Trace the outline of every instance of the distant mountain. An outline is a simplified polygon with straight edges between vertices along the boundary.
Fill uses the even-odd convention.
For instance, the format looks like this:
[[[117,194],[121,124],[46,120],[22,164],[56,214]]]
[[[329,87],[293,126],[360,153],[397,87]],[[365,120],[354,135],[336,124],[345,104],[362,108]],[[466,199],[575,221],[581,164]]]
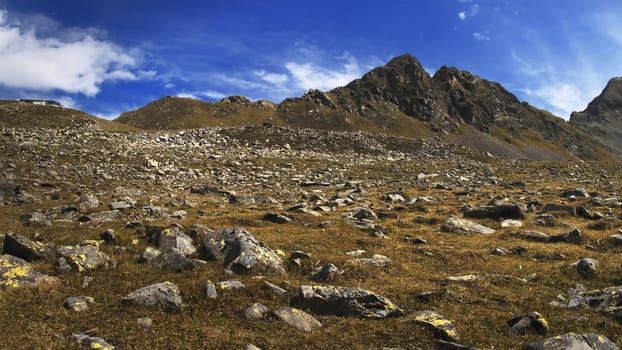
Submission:
[[[127,125],[95,117],[79,110],[49,105],[36,105],[13,100],[0,100],[0,127],[27,128],[50,128],[54,129],[65,128],[94,128],[109,131],[137,131],[137,129]]]
[[[598,139],[607,145],[622,153],[622,77],[617,77],[610,80],[600,95],[590,102],[585,110],[581,112],[573,112],[569,121],[571,125],[575,126]]]
[[[242,97],[232,97],[213,103],[170,97],[155,101],[140,109],[122,114],[116,121],[145,129],[180,129],[222,125],[259,124],[269,119],[273,125],[344,131],[367,131],[414,138],[435,138],[444,142],[461,144],[483,151],[509,158],[522,158],[548,160],[580,159],[593,160],[612,159],[612,151],[589,135],[548,112],[537,109],[519,100],[500,85],[454,67],[443,67],[431,77],[414,56],[407,54],[393,59],[385,65],[375,68],[359,79],[327,92],[311,90],[301,97],[285,99],[279,106],[266,101],[252,102]]]

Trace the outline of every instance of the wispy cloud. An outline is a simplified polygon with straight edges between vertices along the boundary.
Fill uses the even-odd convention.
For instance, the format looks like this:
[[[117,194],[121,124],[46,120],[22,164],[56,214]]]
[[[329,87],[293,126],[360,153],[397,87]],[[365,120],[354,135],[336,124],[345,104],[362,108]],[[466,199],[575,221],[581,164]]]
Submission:
[[[300,62],[288,62],[284,65],[298,88],[307,90],[312,89],[329,90],[339,86],[345,85],[351,81],[360,77],[364,73],[357,61],[354,57],[348,57],[345,63],[332,67],[324,67],[316,64]]]
[[[584,110],[588,103],[601,92],[610,78],[621,74],[619,63],[622,59],[622,30],[622,6],[616,4],[617,10],[610,8],[606,11],[595,6],[573,19],[572,26],[564,22],[555,22],[549,29],[555,33],[525,26],[525,22],[513,15],[505,17],[503,23],[494,23],[499,27],[507,28],[507,33],[520,40],[507,40],[509,52],[508,64],[515,68],[510,72],[515,90],[527,101],[541,108],[546,109],[567,120],[572,112]]]
[[[152,79],[157,75],[155,71],[137,69],[138,61],[130,49],[124,48],[112,42],[95,38],[92,30],[85,30],[82,34],[77,30],[65,31],[60,37],[48,34],[49,28],[43,28],[39,33],[36,24],[47,23],[48,27],[54,27],[53,20],[40,16],[38,21],[25,24],[18,22],[10,23],[8,11],[0,9],[0,71],[0,85],[11,88],[33,91],[50,91],[59,90],[68,93],[78,93],[91,97],[98,94],[104,82],[144,80]]]
[[[490,39],[490,38],[487,34],[479,32],[475,32],[474,31],[473,36],[477,41],[489,41]]]
[[[475,3],[475,4],[471,5],[468,9],[458,12],[458,16],[460,20],[465,21],[468,17],[473,17],[479,14],[480,10],[480,8],[479,4]],[[471,1],[458,1],[461,3],[466,3]]]

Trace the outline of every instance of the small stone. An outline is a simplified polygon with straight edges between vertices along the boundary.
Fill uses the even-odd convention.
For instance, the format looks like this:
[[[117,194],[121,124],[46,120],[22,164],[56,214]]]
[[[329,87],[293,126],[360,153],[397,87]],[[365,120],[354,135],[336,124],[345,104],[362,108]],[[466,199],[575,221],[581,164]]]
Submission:
[[[474,275],[472,274],[470,275],[453,276],[446,278],[450,281],[457,282],[467,282],[484,280],[485,278],[484,276],[480,275]]]
[[[346,255],[356,257],[362,256],[366,251],[364,250],[356,250],[354,251],[350,251],[345,253]]]
[[[252,305],[244,311],[244,315],[246,319],[264,319],[269,310],[265,305],[259,303],[255,303]]]
[[[501,222],[501,227],[508,228],[518,228],[523,226],[522,222],[517,220],[508,219]]]
[[[217,290],[215,284],[209,280],[204,283],[204,287],[205,293],[207,298],[212,299],[216,299],[218,296]]]
[[[454,216],[450,216],[445,223],[441,228],[444,231],[452,233],[465,234],[470,234],[474,233],[481,234],[491,234],[496,233],[494,229],[484,226],[468,220],[458,218]]]
[[[519,316],[512,319],[508,321],[508,325],[510,326],[510,330],[515,333],[520,335],[524,335],[531,331],[535,332],[540,335],[544,335],[548,334],[549,330],[548,322],[544,318],[540,313],[536,312],[531,312],[525,316]]]
[[[608,239],[612,244],[617,245],[622,245],[622,234],[618,233],[609,236]]]
[[[267,281],[264,281],[263,284],[263,288],[267,290],[276,295],[281,296],[287,294],[287,290],[284,289],[278,286]]]
[[[104,242],[108,244],[112,244],[115,241],[116,237],[115,231],[111,229],[107,229],[104,233],[101,234],[101,238]]]
[[[145,332],[148,332],[151,328],[153,324],[153,320],[149,317],[141,317],[137,319],[137,324],[142,327]]]
[[[307,332],[312,332],[323,326],[320,322],[312,316],[305,312],[295,308],[285,307],[274,311],[274,314],[280,319],[286,323],[302,331]]]
[[[245,289],[246,287],[243,283],[239,281],[232,280],[230,281],[223,281],[216,283],[216,287],[220,290],[225,291],[233,291]]]
[[[156,249],[151,247],[147,247],[141,256],[142,260],[148,262],[152,261],[154,259],[162,253],[160,251]]]
[[[77,312],[84,311],[88,310],[90,304],[96,303],[92,297],[84,296],[80,296],[78,297],[70,297],[65,300],[63,305],[66,309],[71,310]]]
[[[81,345],[83,349],[113,350],[116,348],[114,346],[106,342],[103,338],[97,337],[92,337],[88,335],[84,334],[74,334],[73,337],[76,342]]]
[[[288,223],[292,221],[292,219],[285,215],[280,214],[276,213],[266,213],[262,219],[264,221],[266,221],[279,224],[284,224]]]
[[[576,268],[579,273],[585,277],[594,275],[597,269],[598,265],[598,261],[594,259],[590,258],[581,258],[581,259],[571,265],[571,266]]]
[[[331,263],[327,263],[321,267],[315,268],[309,277],[310,280],[317,282],[328,282],[334,280],[335,276],[339,273],[338,267]]]

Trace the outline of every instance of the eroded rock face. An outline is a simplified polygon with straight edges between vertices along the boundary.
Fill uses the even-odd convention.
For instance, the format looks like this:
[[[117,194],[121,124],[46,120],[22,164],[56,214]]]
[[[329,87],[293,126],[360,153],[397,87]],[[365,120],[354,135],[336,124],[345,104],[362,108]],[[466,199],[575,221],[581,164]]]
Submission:
[[[203,240],[203,245],[208,255],[216,260],[224,266],[226,270],[230,271],[237,274],[283,274],[285,271],[281,258],[272,250],[263,243],[257,239],[249,232],[239,227],[226,229],[207,234]]]
[[[166,281],[166,282],[154,284],[139,289],[131,293],[122,299],[122,303],[129,304],[144,305],[144,306],[161,308],[167,311],[182,311],[182,301],[179,288],[173,283]]]
[[[316,314],[325,315],[348,316],[368,318],[380,318],[400,316],[404,313],[399,307],[394,304],[387,298],[363,289],[332,286],[320,286],[302,285],[299,294],[294,303],[303,309],[307,309]]]
[[[35,271],[28,262],[20,258],[6,254],[0,256],[0,288],[9,288],[32,287],[42,284],[56,284],[58,279]]]
[[[609,339],[603,335],[593,334],[580,334],[568,333],[541,341],[529,344],[524,348],[527,350],[618,350],[618,347]]]

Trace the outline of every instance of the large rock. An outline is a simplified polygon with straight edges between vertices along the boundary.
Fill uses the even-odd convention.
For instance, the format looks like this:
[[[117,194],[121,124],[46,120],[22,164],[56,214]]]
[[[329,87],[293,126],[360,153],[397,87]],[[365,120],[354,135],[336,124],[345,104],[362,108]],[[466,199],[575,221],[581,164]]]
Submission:
[[[54,256],[50,246],[47,246],[39,242],[32,241],[29,239],[23,236],[13,232],[9,232],[5,235],[4,244],[4,253],[18,257],[28,261],[37,260],[48,258]]]
[[[54,284],[58,282],[58,279],[35,271],[28,262],[20,258],[6,254],[0,256],[0,288],[8,288],[31,287],[44,284]]]
[[[610,340],[604,336],[596,334],[583,334],[581,335],[572,333],[565,334],[537,342],[529,344],[524,348],[527,350],[618,350],[618,347]]]
[[[468,220],[455,217],[456,216],[450,216],[445,223],[441,227],[442,230],[448,232],[462,234],[492,234],[496,231],[494,229],[484,226]]]
[[[532,331],[538,333],[536,334],[544,335],[548,334],[549,330],[548,322],[545,319],[539,312],[531,312],[524,316],[519,316],[515,317],[508,321],[508,325],[510,326],[510,330],[515,333],[520,335],[524,335]]]
[[[102,268],[108,269],[109,268],[113,268],[115,265],[114,261],[106,254],[100,251],[99,248],[93,245],[85,245],[83,246],[62,246],[57,249],[57,253],[59,256],[59,266],[70,266],[73,271],[82,272],[89,270],[94,270]]]
[[[298,329],[305,332],[312,332],[323,326],[317,319],[301,310],[289,307],[285,307],[274,311],[274,314],[280,319],[286,323]]]
[[[300,294],[294,301],[295,304],[304,309],[308,309],[313,313],[323,315],[350,316],[368,318],[381,318],[399,316],[403,315],[403,311],[387,298],[363,289],[332,286],[317,286],[303,285],[300,290]]]
[[[251,233],[239,227],[222,230],[213,232],[205,236],[203,240],[203,245],[208,255],[215,259],[225,267],[229,271],[239,274],[281,274],[285,273],[282,260],[277,254],[263,243],[255,238]]]
[[[584,307],[590,307],[602,312],[614,315],[617,313],[622,312],[622,285],[618,286],[610,287],[599,290],[586,291],[579,289],[570,298],[567,305],[569,308]]]
[[[498,205],[491,205],[481,206],[474,208],[467,209],[464,213],[464,216],[468,218],[475,218],[479,219],[484,218],[489,218],[497,220],[500,219],[523,219],[524,215],[521,206],[514,204],[502,204]]]
[[[193,261],[188,258],[179,250],[175,248],[173,248],[160,253],[148,262],[151,264],[158,267],[164,271],[171,272],[181,272],[194,269],[196,265]]]
[[[150,242],[154,243],[159,249],[164,251],[174,248],[178,249],[183,255],[190,255],[196,253],[197,249],[194,247],[192,238],[183,232],[177,227],[163,228],[156,226],[147,226],[147,234],[149,237]]]
[[[154,284],[139,289],[122,298],[122,302],[126,304],[134,304],[161,308],[167,311],[180,311],[182,308],[182,301],[179,289],[176,285],[167,281],[166,282]]]

